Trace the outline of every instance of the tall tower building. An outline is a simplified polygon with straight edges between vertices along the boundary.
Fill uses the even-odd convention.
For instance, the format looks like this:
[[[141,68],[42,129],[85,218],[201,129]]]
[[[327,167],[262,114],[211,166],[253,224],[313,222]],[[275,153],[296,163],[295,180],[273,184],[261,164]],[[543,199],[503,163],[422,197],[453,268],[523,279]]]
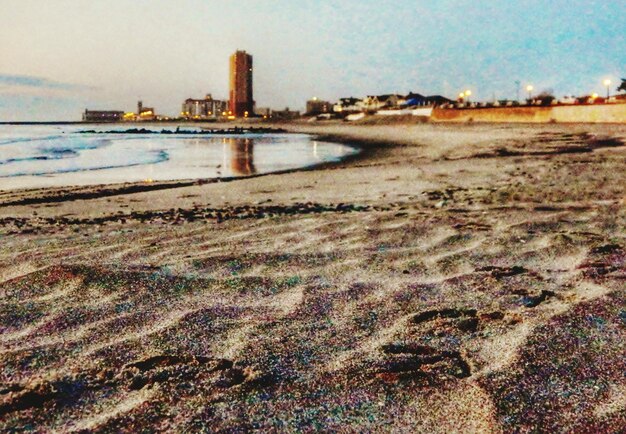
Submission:
[[[237,50],[230,58],[230,96],[229,109],[235,117],[242,117],[253,114],[254,105],[253,94],[253,67],[252,56],[243,51]]]

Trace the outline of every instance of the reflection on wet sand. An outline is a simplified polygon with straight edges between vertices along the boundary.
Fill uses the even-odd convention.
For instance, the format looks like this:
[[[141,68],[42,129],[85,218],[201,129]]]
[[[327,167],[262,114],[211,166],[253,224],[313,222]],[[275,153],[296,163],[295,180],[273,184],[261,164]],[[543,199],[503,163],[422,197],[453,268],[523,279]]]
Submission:
[[[231,154],[231,168],[234,175],[251,175],[256,173],[256,169],[254,165],[254,154],[253,156],[254,143],[253,139],[229,138],[226,139],[230,146]]]

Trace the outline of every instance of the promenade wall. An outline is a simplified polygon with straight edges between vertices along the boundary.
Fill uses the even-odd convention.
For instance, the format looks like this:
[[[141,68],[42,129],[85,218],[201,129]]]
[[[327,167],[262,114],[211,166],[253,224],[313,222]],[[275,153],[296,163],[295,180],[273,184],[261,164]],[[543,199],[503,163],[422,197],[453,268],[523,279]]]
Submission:
[[[515,107],[460,109],[448,109],[434,108],[431,117],[432,122],[461,122],[526,123],[547,123],[551,122],[568,123],[626,123],[626,104],[599,104],[594,105],[551,106],[545,107]]]

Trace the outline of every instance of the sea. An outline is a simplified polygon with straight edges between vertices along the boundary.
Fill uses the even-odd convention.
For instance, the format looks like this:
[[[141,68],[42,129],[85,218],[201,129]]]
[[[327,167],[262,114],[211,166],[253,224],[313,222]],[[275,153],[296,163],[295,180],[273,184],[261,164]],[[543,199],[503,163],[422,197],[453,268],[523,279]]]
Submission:
[[[76,125],[0,125],[0,190],[109,184],[132,182],[144,182],[241,177],[303,168],[329,162],[339,161],[358,152],[356,148],[342,144],[320,141],[309,135],[280,133],[204,134],[175,134],[177,126],[140,126],[151,131],[169,130],[174,134],[126,134],[129,126],[80,124]],[[200,131],[196,128],[185,126],[184,130]]]

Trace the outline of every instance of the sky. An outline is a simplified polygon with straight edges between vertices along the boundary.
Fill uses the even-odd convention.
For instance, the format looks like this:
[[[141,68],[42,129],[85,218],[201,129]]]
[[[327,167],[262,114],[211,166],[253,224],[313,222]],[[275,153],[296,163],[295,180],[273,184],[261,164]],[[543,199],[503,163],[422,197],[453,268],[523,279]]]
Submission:
[[[258,107],[302,109],[310,97],[333,101],[341,97],[416,92],[429,95],[440,94],[452,98],[469,88],[475,100],[516,98],[516,80],[523,88],[532,83],[536,91],[553,90],[556,96],[607,92],[602,83],[608,77],[616,85],[626,74],[626,2],[622,0],[241,0],[0,0],[0,121],[35,120],[79,120],[85,108],[135,111],[138,98],[161,114],[178,115],[182,101],[189,97],[200,98],[209,93],[220,100],[228,97],[228,56],[238,49],[245,50],[254,57],[254,96]]]

